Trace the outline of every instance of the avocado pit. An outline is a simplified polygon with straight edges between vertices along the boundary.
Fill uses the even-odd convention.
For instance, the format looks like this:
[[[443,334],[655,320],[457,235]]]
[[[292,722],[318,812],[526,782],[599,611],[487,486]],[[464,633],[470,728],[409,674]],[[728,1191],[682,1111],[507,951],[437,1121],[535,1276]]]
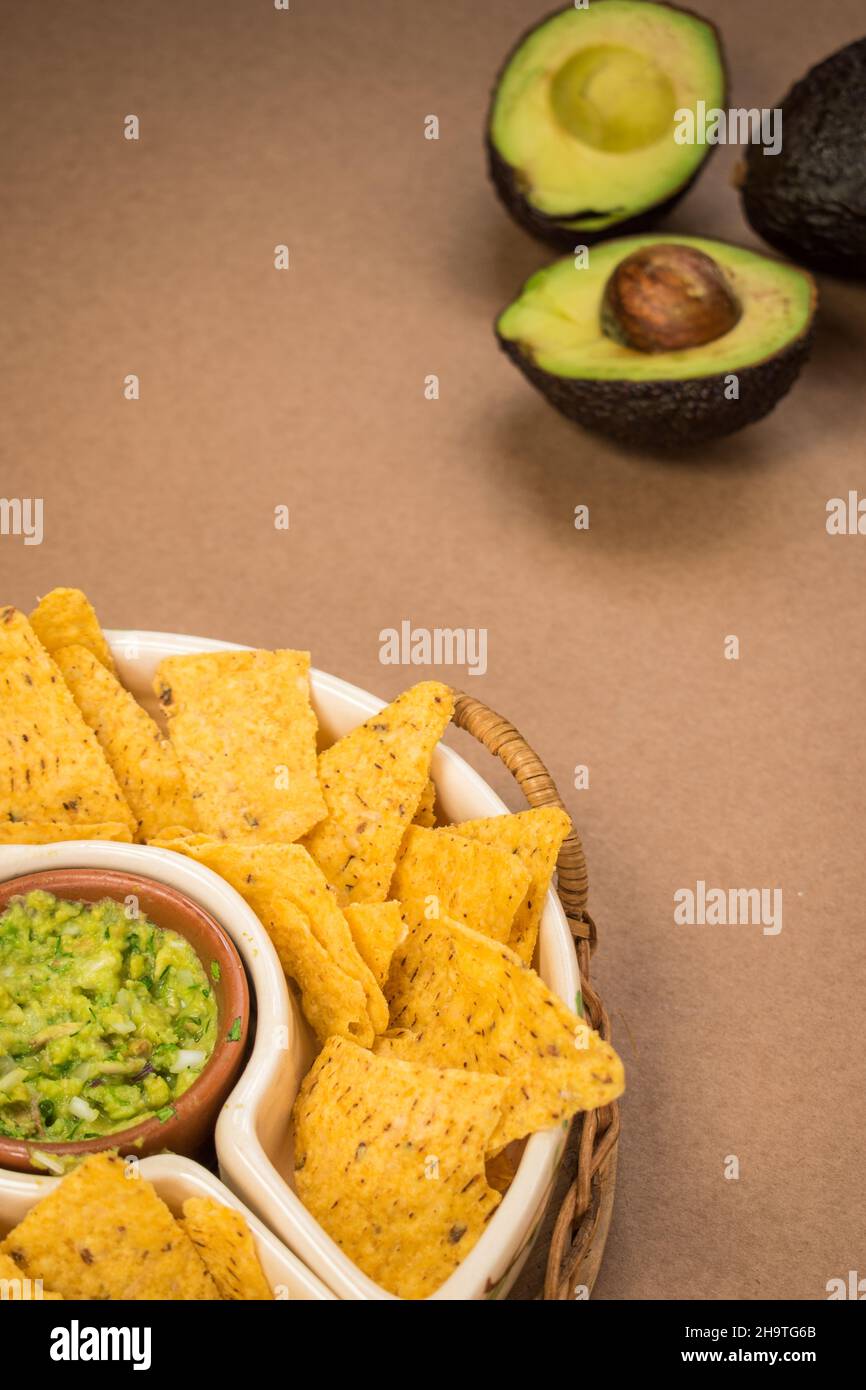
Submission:
[[[731,331],[741,317],[742,309],[725,273],[714,259],[696,248],[674,243],[660,243],[641,248],[622,260],[609,277],[603,295],[601,315],[602,330],[609,338],[639,352],[654,353],[692,349],[713,341]]]

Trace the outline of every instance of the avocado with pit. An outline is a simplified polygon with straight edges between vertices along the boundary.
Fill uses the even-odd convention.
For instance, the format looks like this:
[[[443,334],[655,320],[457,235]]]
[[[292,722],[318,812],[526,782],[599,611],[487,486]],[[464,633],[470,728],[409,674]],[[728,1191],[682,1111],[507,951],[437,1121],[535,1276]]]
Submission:
[[[487,145],[491,177],[506,207],[519,223],[537,236],[564,249],[651,226],[680,199],[697,176],[713,145],[682,142],[689,110],[695,131],[699,129],[697,103],[703,101],[707,110],[726,105],[726,77],[720,40],[713,25],[687,10],[649,0],[594,0],[585,9],[571,7],[548,17],[525,35],[505,62],[494,91],[488,118]]]
[[[680,449],[729,434],[765,416],[793,384],[808,355],[816,302],[815,283],[807,271],[745,249],[704,238],[669,236],[662,241],[650,234],[607,242],[589,251],[586,265],[580,255],[560,260],[531,276],[519,296],[499,317],[495,330],[502,349],[556,409],[587,428],[642,448]]]
[[[765,155],[761,146],[749,147],[740,177],[744,213],[757,233],[785,254],[816,269],[846,276],[866,277],[866,37],[846,47],[811,69],[782,100],[782,147],[776,156]]]

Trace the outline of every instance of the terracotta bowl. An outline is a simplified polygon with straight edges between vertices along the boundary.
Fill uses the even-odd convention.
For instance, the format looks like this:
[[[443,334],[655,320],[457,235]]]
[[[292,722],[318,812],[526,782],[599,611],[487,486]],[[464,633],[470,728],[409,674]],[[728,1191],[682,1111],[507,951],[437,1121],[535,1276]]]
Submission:
[[[154,1116],[126,1130],[80,1142],[44,1143],[15,1140],[0,1135],[0,1168],[45,1173],[45,1166],[31,1163],[31,1150],[52,1155],[81,1155],[109,1149],[142,1157],[168,1150],[193,1156],[213,1135],[218,1113],[234,1084],[244,1061],[250,1014],[249,990],[243,964],[231,939],[214,918],[181,892],[160,882],[125,872],[83,868],[44,871],[0,882],[0,912],[4,911],[10,899],[40,888],[62,898],[93,903],[109,897],[122,903],[130,894],[136,896],[142,911],[156,926],[171,929],[183,936],[195,950],[214,986],[218,1010],[218,1034],[213,1053],[198,1078],[174,1104],[175,1114],[164,1122]],[[241,1030],[237,1041],[228,1041],[227,1034],[239,1017]],[[210,965],[215,960],[220,966],[220,980],[213,981]]]

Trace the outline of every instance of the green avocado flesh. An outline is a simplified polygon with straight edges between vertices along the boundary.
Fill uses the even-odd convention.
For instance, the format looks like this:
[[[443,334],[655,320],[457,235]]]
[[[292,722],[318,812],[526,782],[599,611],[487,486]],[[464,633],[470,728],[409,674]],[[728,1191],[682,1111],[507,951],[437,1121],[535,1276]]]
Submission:
[[[692,14],[645,0],[593,0],[586,10],[567,9],[536,27],[514,53],[501,76],[492,107],[489,136],[495,151],[512,170],[521,194],[533,209],[569,229],[599,232],[665,201],[692,179],[711,148],[703,143],[677,143],[674,131],[686,108],[691,110],[698,135],[697,102],[703,99],[707,108],[724,106],[726,86],[722,55],[713,27]]]
[[[0,918],[0,1134],[12,1138],[49,1143],[85,1140],[127,1129],[153,1115],[168,1119],[174,1102],[195,1081],[213,1052],[217,1028],[217,1007],[213,989],[194,950],[179,933],[157,927],[141,915],[130,920],[123,904],[108,899],[94,904],[64,900],[44,891],[13,899]]]
[[[516,345],[541,370],[562,378],[605,381],[639,381],[682,380],[734,371],[770,358],[807,330],[813,311],[812,279],[797,268],[750,251],[707,239],[667,235],[643,235],[607,242],[590,250],[588,267],[578,269],[573,258],[562,259],[532,276],[516,301],[501,314],[496,328],[501,339]],[[633,251],[662,242],[692,247],[713,258],[725,273],[742,310],[740,319],[730,331],[701,347],[648,354],[623,345],[604,334],[601,325],[602,301],[607,280],[620,262]]]

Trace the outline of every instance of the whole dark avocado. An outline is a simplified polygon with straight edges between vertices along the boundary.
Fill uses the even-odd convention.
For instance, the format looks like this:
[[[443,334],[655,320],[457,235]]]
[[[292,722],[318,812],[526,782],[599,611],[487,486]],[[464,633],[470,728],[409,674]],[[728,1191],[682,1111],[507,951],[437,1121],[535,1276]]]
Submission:
[[[745,249],[704,238],[644,235],[608,242],[592,250],[585,266],[570,256],[534,274],[496,322],[499,345],[518,368],[557,410],[587,428],[638,448],[679,451],[732,433],[766,416],[792,386],[808,356],[816,299],[813,278],[804,270]]]
[[[782,100],[782,148],[777,156],[765,156],[760,146],[749,147],[740,185],[745,215],[757,233],[787,255],[814,268],[845,276],[866,277],[866,37],[840,50],[810,70]]]
[[[564,250],[651,226],[670,211],[691,186],[715,148],[700,139],[679,139],[678,124],[684,111],[697,120],[699,99],[707,109],[726,106],[727,79],[721,41],[713,25],[690,10],[654,0],[593,0],[589,6],[556,10],[523,35],[506,59],[494,86],[486,126],[486,145],[491,179],[506,209],[517,222],[536,237]]]

